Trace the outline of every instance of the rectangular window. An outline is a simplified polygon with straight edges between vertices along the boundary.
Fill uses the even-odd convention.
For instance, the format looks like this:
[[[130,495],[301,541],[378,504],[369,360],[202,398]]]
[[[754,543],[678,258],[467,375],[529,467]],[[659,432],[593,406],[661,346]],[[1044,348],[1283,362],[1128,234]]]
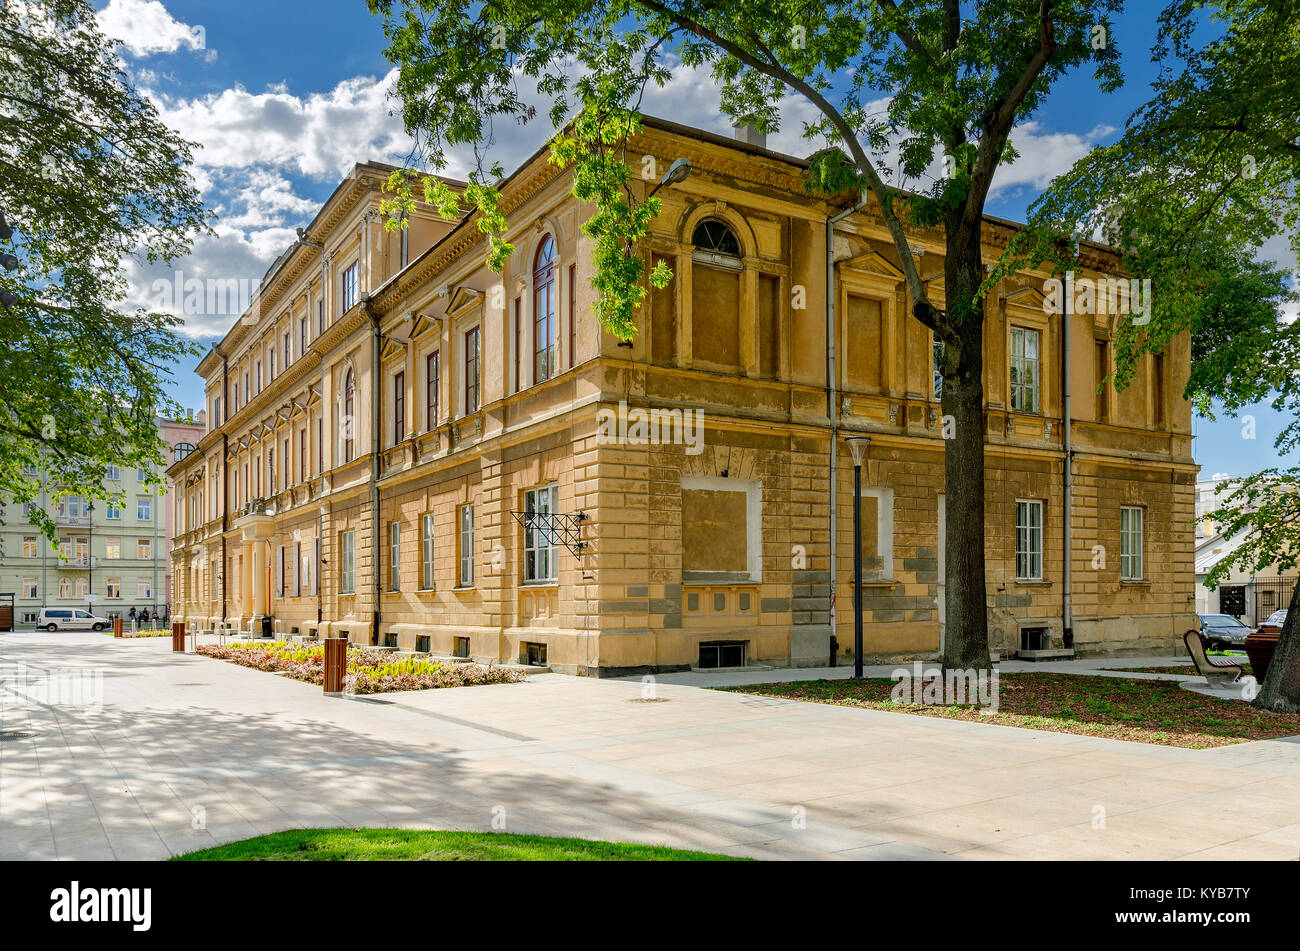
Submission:
[[[1121,573],[1121,580],[1134,581],[1143,580],[1143,557],[1144,511],[1141,507],[1131,506],[1123,506],[1120,511]]]
[[[439,417],[440,360],[440,352],[436,351],[426,356],[426,430],[432,430],[437,426]]]
[[[1043,503],[1039,501],[1024,501],[1018,500],[1016,504],[1016,578],[1024,580],[1041,580],[1043,576],[1042,572],[1043,552]]]
[[[38,597],[38,590],[37,579],[33,578],[24,578],[22,585],[22,597],[32,599]]]
[[[434,514],[430,512],[423,515],[422,523],[421,557],[422,563],[421,586],[422,590],[434,590],[434,529],[435,523]]]
[[[121,586],[120,579],[111,578],[106,580],[106,597],[110,599],[121,599]]]
[[[121,520],[121,514],[120,503],[114,501],[106,502],[106,511],[105,518],[111,520]]]
[[[323,425],[323,416],[317,418],[316,435],[317,458],[316,469],[317,474],[323,472],[324,467],[323,462],[324,458]]]
[[[120,468],[116,465],[109,465],[106,470],[106,478],[110,480],[120,480]]]
[[[577,314],[576,307],[576,264],[571,264],[568,269],[568,313],[569,317],[568,326],[568,366],[571,370],[575,365],[576,335]]]
[[[141,539],[137,541],[137,559],[144,560],[149,560],[152,556],[152,547],[151,540],[145,539]]]
[[[393,379],[394,416],[393,444],[397,445],[401,442],[405,434],[405,395],[404,372],[397,372]]]
[[[259,395],[263,389],[263,383],[262,362],[259,360],[256,364],[256,391]]]
[[[541,274],[535,276],[533,323],[534,362],[532,383],[536,384],[550,379],[557,369],[555,356],[556,346],[555,281],[553,267],[547,265]]]
[[[325,330],[325,316],[323,296],[318,302],[318,336],[322,335]]]
[[[121,559],[121,543],[119,538],[107,538],[105,545],[105,557],[111,559]]]
[[[1038,331],[1012,326],[1011,333],[1010,374],[1011,390],[1011,406],[1013,410],[1030,413],[1039,413],[1040,361],[1040,335]]]
[[[552,484],[545,487],[529,490],[524,493],[524,509],[526,513],[533,513],[541,518],[527,519],[524,531],[524,583],[544,583],[558,580],[557,538],[551,520],[545,516],[553,516],[558,510],[558,485]]]
[[[342,274],[342,313],[346,313],[357,303],[358,293],[359,262],[353,262]]]
[[[308,347],[308,321],[305,316],[300,319],[299,326],[299,357],[306,354]]]
[[[474,584],[474,506],[471,504],[461,505],[458,512],[459,526],[458,548],[459,564],[459,587],[469,587]]]
[[[350,530],[339,533],[339,590],[341,594],[352,594],[355,590],[355,532]]]
[[[389,586],[391,591],[400,591],[400,557],[401,529],[400,522],[394,520],[390,525],[389,532],[390,540],[389,561],[390,573]]]
[[[152,597],[151,590],[151,583],[150,579],[144,578],[139,578],[137,584],[137,596],[141,598],[148,599]]]
[[[480,391],[479,368],[480,361],[479,352],[480,330],[476,327],[466,332],[464,340],[465,350],[465,415],[476,412],[479,408]]]
[[[1107,378],[1109,372],[1109,364],[1108,343],[1103,340],[1095,340],[1095,376],[1097,388],[1096,393],[1096,420],[1102,422],[1108,421],[1109,409],[1108,391],[1111,386]]]
[[[298,482],[300,483],[306,480],[307,476],[307,429],[304,427],[299,430],[298,439],[299,439],[298,468]]]
[[[291,348],[291,337],[290,332],[286,330],[283,334],[282,340],[283,356],[283,365],[286,370],[292,361]]]
[[[521,298],[515,297],[513,304],[513,392],[519,392],[522,386],[520,367],[521,367],[521,349],[522,345],[521,334]]]
[[[23,557],[37,557],[38,553],[37,540],[36,536],[23,536]]]

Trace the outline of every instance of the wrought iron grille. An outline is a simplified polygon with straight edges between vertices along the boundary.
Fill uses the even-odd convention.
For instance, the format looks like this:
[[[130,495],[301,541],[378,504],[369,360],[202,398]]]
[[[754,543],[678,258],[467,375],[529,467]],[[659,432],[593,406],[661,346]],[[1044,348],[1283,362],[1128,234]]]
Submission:
[[[576,557],[587,544],[580,539],[580,524],[590,516],[580,511],[573,514],[511,511],[512,516],[527,531],[535,531],[547,547],[563,544]]]

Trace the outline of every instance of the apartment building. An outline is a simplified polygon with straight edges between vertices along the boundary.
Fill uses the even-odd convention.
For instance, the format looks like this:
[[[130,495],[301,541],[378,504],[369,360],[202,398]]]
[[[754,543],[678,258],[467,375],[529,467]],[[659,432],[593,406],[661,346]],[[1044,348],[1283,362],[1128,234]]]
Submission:
[[[211,424],[194,451],[173,465],[177,613],[192,625],[258,627],[266,616],[277,633],[330,635],[438,654],[547,664],[556,670],[602,676],[706,666],[826,664],[836,628],[842,654],[852,643],[853,471],[844,436],[870,436],[862,474],[865,652],[872,659],[933,656],[944,639],[943,428],[931,333],[914,320],[890,236],[870,205],[828,225],[857,195],[828,203],[803,193],[804,159],[651,118],[632,146],[659,175],[678,157],[693,165],[688,179],[658,192],[664,207],[643,247],[647,266],[666,260],[676,276],[641,307],[638,336],[627,344],[601,331],[592,310],[590,243],[579,227],[592,211],[572,198],[569,175],[537,152],[501,185],[515,251],[501,275],[485,267],[486,244],[471,219],[448,224],[421,206],[404,235],[385,231],[379,208],[387,166],[359,164],[267,276],[250,311],[202,361]],[[1186,338],[1144,362],[1123,393],[1096,385],[1112,362],[1116,314],[1071,313],[1068,355],[1062,317],[1044,307],[1047,273],[1025,273],[1005,282],[986,303],[987,574],[992,649],[1168,652],[1194,620],[1192,542],[1195,481],[1189,404],[1181,398],[1190,352]],[[941,305],[943,235],[919,230],[911,238]],[[1117,263],[1106,248],[1084,245],[1080,278],[1099,279]],[[990,218],[986,230],[990,263],[1016,226]],[[1067,375],[1073,398],[1064,421]]]
[[[53,546],[30,521],[30,506],[7,506],[0,538],[0,592],[13,595],[15,625],[33,625],[42,607],[88,607],[102,617],[126,616],[132,607],[160,611],[169,605],[171,529],[159,488],[147,484],[145,470],[125,469],[108,467],[104,484],[115,500],[107,504],[65,492],[59,485],[45,484],[38,503],[52,515],[59,529],[59,545]],[[168,446],[166,459],[169,464],[193,447],[206,429],[206,419],[201,411],[197,420],[157,419],[159,430]]]

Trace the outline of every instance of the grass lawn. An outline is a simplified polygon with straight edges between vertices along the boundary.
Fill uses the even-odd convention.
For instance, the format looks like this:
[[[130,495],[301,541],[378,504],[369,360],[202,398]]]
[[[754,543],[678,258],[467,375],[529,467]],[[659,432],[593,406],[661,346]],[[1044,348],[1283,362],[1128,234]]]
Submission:
[[[636,844],[516,834],[364,828],[293,829],[176,856],[173,861],[733,861],[730,856]]]
[[[998,713],[981,713],[978,707],[897,704],[890,699],[895,683],[889,679],[810,681],[750,685],[720,689],[772,697],[854,706],[909,714],[970,720],[1034,729],[1192,748],[1206,748],[1300,734],[1300,715],[1265,713],[1242,701],[1220,699],[1180,689],[1178,682],[1032,672],[1001,674]]]

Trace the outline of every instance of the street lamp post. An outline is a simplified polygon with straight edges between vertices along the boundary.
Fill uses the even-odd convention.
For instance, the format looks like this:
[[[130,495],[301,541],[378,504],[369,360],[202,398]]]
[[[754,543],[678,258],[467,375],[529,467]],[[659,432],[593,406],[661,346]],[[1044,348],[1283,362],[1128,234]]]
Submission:
[[[854,504],[853,508],[854,530],[854,680],[863,680],[863,604],[861,538],[861,468],[871,438],[864,436],[849,436],[845,441],[852,453],[854,469]]]

